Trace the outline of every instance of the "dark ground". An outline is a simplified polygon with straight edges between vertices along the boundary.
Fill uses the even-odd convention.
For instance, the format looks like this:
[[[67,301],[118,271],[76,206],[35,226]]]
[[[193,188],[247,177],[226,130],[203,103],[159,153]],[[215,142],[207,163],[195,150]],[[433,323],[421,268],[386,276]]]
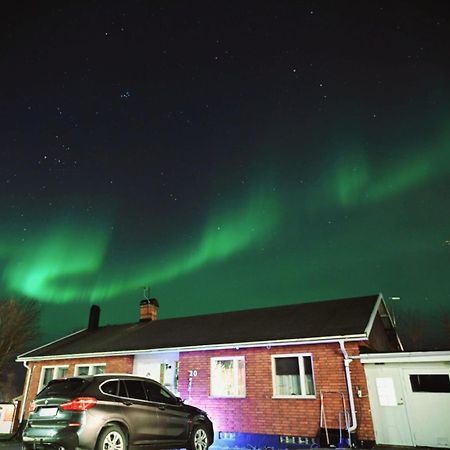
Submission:
[[[21,443],[15,440],[2,440],[2,438],[0,438],[0,449],[3,450],[21,450]],[[412,450],[416,448],[414,447],[396,447],[378,446],[380,447],[375,447],[375,449],[380,450]],[[420,447],[420,450],[435,450],[434,448],[426,447]],[[318,450],[330,450],[328,449],[315,449]]]

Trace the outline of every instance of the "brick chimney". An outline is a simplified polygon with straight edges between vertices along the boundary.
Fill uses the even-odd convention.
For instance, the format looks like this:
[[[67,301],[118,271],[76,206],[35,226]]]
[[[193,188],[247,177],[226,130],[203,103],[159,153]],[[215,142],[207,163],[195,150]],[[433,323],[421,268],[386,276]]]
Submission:
[[[159,306],[159,302],[156,298],[153,298],[149,299],[145,299],[140,302],[140,321],[152,321],[157,320],[157,315]]]

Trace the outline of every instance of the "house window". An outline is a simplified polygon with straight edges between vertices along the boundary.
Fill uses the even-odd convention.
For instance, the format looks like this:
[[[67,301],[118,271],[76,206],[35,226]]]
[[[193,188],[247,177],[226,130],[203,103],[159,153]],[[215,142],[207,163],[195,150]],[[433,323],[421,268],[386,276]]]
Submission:
[[[245,362],[244,357],[221,357],[219,358],[211,358],[211,396],[218,397],[245,397]]]
[[[75,368],[75,376],[83,376],[90,375],[103,374],[105,371],[106,364],[97,364],[95,365],[77,365]]]
[[[65,378],[68,370],[68,366],[54,366],[50,367],[43,367],[41,373],[41,377],[39,385],[39,391],[47,385],[50,381],[54,379]]]
[[[296,354],[294,355],[282,355],[272,356],[273,387],[274,397],[288,398],[297,397],[313,397],[315,394],[314,381],[312,365],[312,357],[308,354]]]
[[[425,392],[446,393],[450,393],[450,378],[448,374],[411,374],[410,379],[411,387],[413,392]]]

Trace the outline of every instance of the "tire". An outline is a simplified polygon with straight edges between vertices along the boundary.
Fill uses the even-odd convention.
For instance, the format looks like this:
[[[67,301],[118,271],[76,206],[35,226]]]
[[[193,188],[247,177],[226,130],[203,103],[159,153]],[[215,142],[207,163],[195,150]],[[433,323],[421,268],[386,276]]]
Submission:
[[[113,425],[109,426],[102,431],[99,436],[96,447],[96,450],[127,450],[128,445],[126,436],[122,429],[119,426]]]
[[[187,450],[207,450],[210,445],[210,439],[207,430],[205,426],[200,424],[195,426],[192,431],[187,446]]]

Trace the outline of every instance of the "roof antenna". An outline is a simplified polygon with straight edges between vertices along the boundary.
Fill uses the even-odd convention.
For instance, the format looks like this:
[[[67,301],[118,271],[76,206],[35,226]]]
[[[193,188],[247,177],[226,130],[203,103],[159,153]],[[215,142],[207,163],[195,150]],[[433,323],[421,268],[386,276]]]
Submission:
[[[143,289],[144,296],[145,300],[149,300],[150,286],[144,286]]]

